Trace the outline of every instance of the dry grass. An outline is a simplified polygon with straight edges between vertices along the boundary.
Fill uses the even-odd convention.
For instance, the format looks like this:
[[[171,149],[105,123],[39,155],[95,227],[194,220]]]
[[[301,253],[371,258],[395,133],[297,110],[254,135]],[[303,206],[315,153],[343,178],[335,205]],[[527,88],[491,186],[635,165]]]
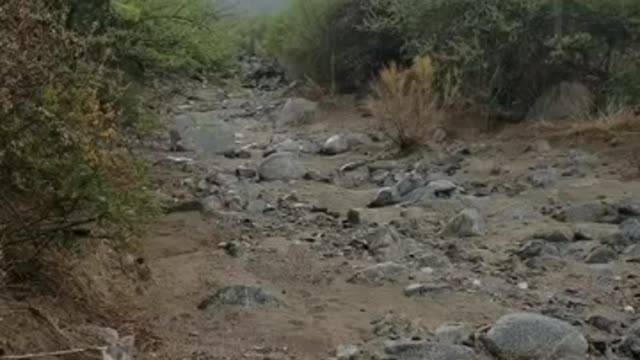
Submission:
[[[444,114],[439,96],[434,85],[435,77],[435,69],[429,57],[422,57],[416,59],[411,67],[404,69],[393,63],[383,69],[378,80],[372,86],[372,94],[368,102],[368,106],[382,132],[399,147],[404,151],[424,144],[428,139],[431,131],[441,120]]]

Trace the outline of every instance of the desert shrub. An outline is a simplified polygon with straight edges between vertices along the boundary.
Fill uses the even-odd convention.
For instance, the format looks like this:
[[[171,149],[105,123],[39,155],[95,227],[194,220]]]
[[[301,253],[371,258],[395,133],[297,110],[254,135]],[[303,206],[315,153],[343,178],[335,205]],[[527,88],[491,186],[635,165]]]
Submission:
[[[371,11],[366,23],[370,31],[395,34],[404,40],[404,47],[409,55],[429,54],[433,57],[443,75],[454,72],[458,75],[464,94],[477,105],[485,104],[495,108],[512,110],[523,113],[546,88],[563,80],[579,80],[598,90],[606,84],[620,84],[612,79],[637,62],[640,9],[640,3],[632,0],[495,0],[483,1],[461,0],[370,0]],[[623,85],[608,88],[622,90]]]
[[[222,7],[215,1],[204,0],[178,1],[174,0],[111,0],[112,11],[116,20],[105,37],[107,42],[111,43],[119,61],[128,61],[132,69],[145,70],[212,70],[219,69],[232,61],[239,42],[236,20],[225,14]]]
[[[286,9],[269,20],[263,44],[267,52],[279,58],[294,76],[310,78],[315,82],[331,89],[348,91],[364,87],[388,61],[400,59],[401,40],[392,33],[372,32],[364,27],[364,21],[369,10],[367,0],[290,0]]]
[[[443,103],[434,85],[436,70],[430,58],[426,57],[416,58],[412,65],[406,69],[392,63],[381,71],[379,79],[373,83],[371,90],[372,95],[369,101],[369,107],[381,131],[401,149],[406,150],[424,144],[433,128],[441,120],[443,113]]]
[[[118,81],[117,73],[94,61],[90,50],[92,41],[67,27],[66,7],[57,7],[45,0],[5,0],[0,5],[0,91],[0,252],[4,257],[3,267],[15,270],[37,258],[40,253],[51,246],[72,245],[77,239],[74,234],[79,226],[100,229],[107,238],[124,241],[139,231],[154,212],[154,206],[147,188],[144,166],[132,157],[123,134],[124,122],[119,101],[125,94]]]

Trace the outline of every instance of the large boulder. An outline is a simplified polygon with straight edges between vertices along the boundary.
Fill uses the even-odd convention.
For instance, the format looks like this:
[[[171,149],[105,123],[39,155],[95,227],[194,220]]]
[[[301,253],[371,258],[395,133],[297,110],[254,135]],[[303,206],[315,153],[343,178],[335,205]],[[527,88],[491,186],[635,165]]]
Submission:
[[[297,125],[311,119],[318,109],[318,103],[302,98],[289,98],[282,107],[277,119],[277,124],[280,126],[288,126]]]
[[[560,360],[573,357],[581,359],[585,359],[589,344],[581,333],[568,323],[554,318],[532,313],[515,313],[501,317],[482,339],[483,343],[492,354],[500,359],[537,360]]]
[[[527,120],[565,120],[586,119],[592,109],[594,102],[594,95],[584,84],[577,82],[562,82],[547,89],[535,102],[530,109],[526,117]]]
[[[305,167],[300,162],[298,158],[295,154],[288,152],[284,152],[280,153],[275,153],[266,158],[258,167],[258,174],[261,180],[269,181],[280,180],[290,180],[302,178],[306,172]]]

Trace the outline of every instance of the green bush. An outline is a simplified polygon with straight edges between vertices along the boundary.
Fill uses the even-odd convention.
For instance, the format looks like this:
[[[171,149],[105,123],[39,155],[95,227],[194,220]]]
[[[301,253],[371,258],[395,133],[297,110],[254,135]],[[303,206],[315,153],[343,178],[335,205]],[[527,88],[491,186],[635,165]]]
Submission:
[[[215,1],[204,0],[179,1],[175,0],[112,0],[112,9],[115,15],[116,23],[108,34],[118,56],[118,61],[126,61],[137,66],[141,70],[211,70],[220,69],[231,61],[238,47],[239,40],[236,20],[225,15]]]
[[[265,37],[263,41],[267,52],[277,57],[295,77],[307,77],[320,84],[335,90],[351,90],[363,87],[371,79],[377,76],[378,72],[388,61],[400,58],[401,42],[399,38],[389,33],[372,32],[364,27],[368,8],[368,0],[290,0],[286,9],[281,13],[269,19]]]
[[[4,256],[3,268],[11,270],[34,259],[49,246],[67,244],[77,226],[89,226],[106,231],[105,235],[115,240],[127,240],[137,233],[154,214],[155,207],[147,185],[144,166],[131,156],[123,131],[125,126],[121,104],[125,95],[116,73],[90,58],[91,41],[86,37],[68,29],[67,14],[62,8],[52,8],[47,0],[6,0],[0,6],[0,65],[0,180],[0,251]]]
[[[623,91],[630,87],[615,80],[621,74],[627,74],[637,61],[640,17],[640,2],[629,0],[491,0],[485,1],[463,0],[370,0],[372,10],[366,24],[370,31],[398,34],[404,41],[404,47],[410,56],[429,54],[433,57],[444,74],[454,74],[459,81],[465,96],[476,104],[485,104],[494,108],[513,110],[522,114],[544,89],[563,80],[576,80],[584,82],[607,96],[609,91]],[[375,15],[383,11],[383,16]]]

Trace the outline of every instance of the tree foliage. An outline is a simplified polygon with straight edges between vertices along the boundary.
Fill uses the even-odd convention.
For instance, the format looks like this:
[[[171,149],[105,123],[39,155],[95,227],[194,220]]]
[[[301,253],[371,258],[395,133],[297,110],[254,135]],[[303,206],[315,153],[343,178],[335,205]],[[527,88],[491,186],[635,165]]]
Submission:
[[[396,33],[403,37],[406,50],[410,55],[429,54],[442,66],[444,71],[457,73],[467,95],[478,103],[486,103],[505,108],[523,110],[547,87],[563,80],[577,80],[603,90],[606,83],[615,88],[616,78],[634,68],[637,61],[640,18],[640,2],[628,0],[495,0],[483,1],[461,0],[371,0],[372,9],[385,9],[387,17],[375,16],[369,18],[368,24],[371,30]],[[632,102],[635,95],[628,93]]]
[[[338,90],[351,90],[365,86],[369,80],[377,75],[380,68],[391,60],[400,58],[400,39],[389,33],[375,33],[364,28],[364,21],[368,13],[367,0],[290,0],[285,10],[269,20],[264,41],[267,51],[281,59],[294,75],[300,77],[308,77],[320,84]]]
[[[233,59],[239,41],[236,23],[225,14],[221,6],[210,0],[112,0],[111,7],[119,25],[113,29],[111,34],[114,47],[121,60],[127,59],[136,63],[143,68],[154,68],[174,70],[197,69],[219,69]]]
[[[34,259],[43,249],[69,238],[75,228],[80,225],[99,226],[115,239],[126,239],[137,232],[155,210],[146,186],[144,167],[131,156],[123,131],[122,114],[118,102],[124,93],[116,73],[93,59],[90,39],[68,28],[68,6],[56,6],[45,0],[6,0],[0,6],[0,93],[0,252],[5,255],[5,264],[16,266]]]

